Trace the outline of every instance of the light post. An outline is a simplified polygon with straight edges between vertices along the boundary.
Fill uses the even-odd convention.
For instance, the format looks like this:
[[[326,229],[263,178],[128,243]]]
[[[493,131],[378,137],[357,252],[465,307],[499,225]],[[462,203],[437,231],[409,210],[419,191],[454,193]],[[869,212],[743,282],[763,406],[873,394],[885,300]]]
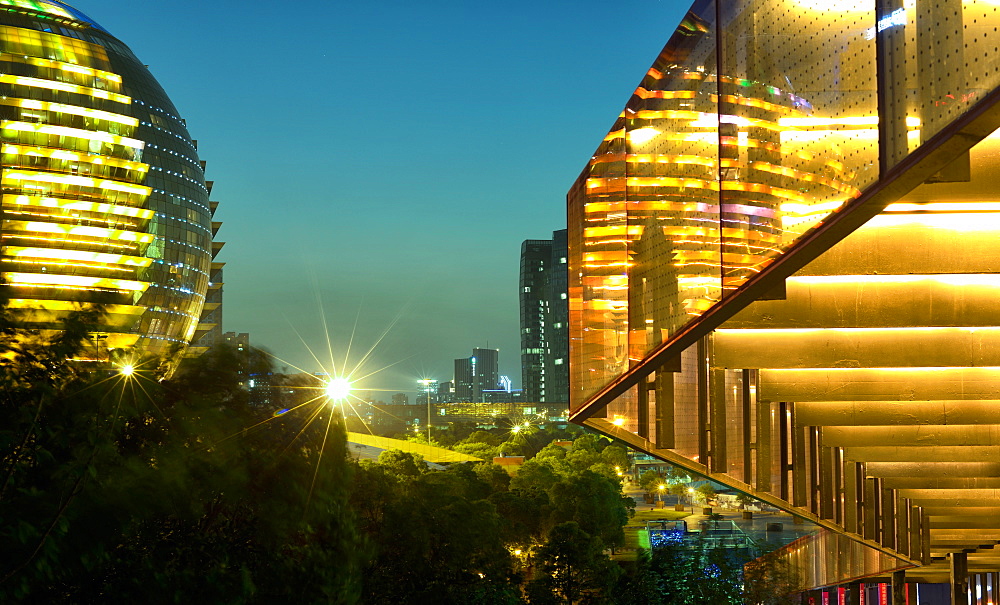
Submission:
[[[690,497],[692,509],[692,514],[694,514],[695,510],[695,502],[694,498],[695,490],[694,488],[688,488],[688,492]]]
[[[431,396],[430,385],[437,381],[430,379],[422,379],[418,382],[423,385],[426,394],[427,414],[427,444],[430,445],[431,441],[430,433],[431,423]]]
[[[659,495],[660,507],[661,508],[663,508],[663,495],[665,488],[666,490],[666,485],[661,483],[657,487]]]

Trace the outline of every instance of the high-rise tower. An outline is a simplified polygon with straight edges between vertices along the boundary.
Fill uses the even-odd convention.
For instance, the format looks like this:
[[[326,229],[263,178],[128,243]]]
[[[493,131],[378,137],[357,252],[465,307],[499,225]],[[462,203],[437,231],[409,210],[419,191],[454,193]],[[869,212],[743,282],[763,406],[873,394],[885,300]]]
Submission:
[[[519,290],[520,308],[522,383],[526,401],[539,402],[568,402],[568,323],[566,230],[554,231],[552,240],[527,240],[523,242],[521,252]]]

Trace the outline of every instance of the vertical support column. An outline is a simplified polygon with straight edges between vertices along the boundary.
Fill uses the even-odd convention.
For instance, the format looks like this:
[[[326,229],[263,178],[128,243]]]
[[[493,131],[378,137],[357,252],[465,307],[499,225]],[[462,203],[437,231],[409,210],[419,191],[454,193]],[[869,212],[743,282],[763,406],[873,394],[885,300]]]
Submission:
[[[899,497],[897,492],[895,514],[896,524],[896,550],[907,555],[910,551],[911,525],[911,508],[909,499]]]
[[[819,472],[820,456],[819,432],[817,427],[810,426],[797,429],[796,430],[804,431],[808,447],[808,500],[807,504],[809,508],[814,514],[819,515],[820,490],[821,492]],[[801,466],[795,472],[798,474],[805,474],[805,468]]]
[[[918,509],[920,532],[920,559],[923,564],[930,564],[930,534],[929,521],[923,507],[921,505]]]
[[[773,487],[771,479],[773,462],[772,458],[771,423],[771,413],[772,403],[758,400],[756,408],[756,426],[757,430],[756,449],[756,486],[758,490],[773,493]]]
[[[836,523],[844,524],[844,495],[843,450],[839,447],[831,448],[833,457],[832,461],[832,465],[834,477],[833,481],[834,487],[834,519]]]
[[[968,577],[967,554],[963,552],[950,554],[950,565],[951,605],[968,605]]]
[[[848,532],[853,533],[860,534],[858,510],[860,505],[860,495],[859,484],[857,478],[858,474],[857,463],[849,461],[843,461],[843,468],[844,485],[843,504],[843,526]]]
[[[728,472],[727,441],[727,414],[726,369],[712,368],[709,370],[710,392],[710,439],[711,462],[710,469],[715,472],[724,473]],[[709,347],[709,356],[711,359],[711,347]]]
[[[656,371],[655,384],[656,391],[654,439],[658,449],[670,449],[675,447],[674,418],[674,373],[661,368]]]
[[[810,456],[806,457],[810,453],[805,440],[810,429],[798,427],[794,417],[795,403],[787,403],[787,410],[783,417],[792,436],[791,451],[791,463],[788,470],[791,470],[792,482],[792,504],[801,507],[807,507],[811,491],[807,487],[809,479],[809,469],[815,460]]]
[[[754,418],[751,402],[751,392],[755,394],[756,389],[751,370],[745,369],[742,372],[741,406],[742,414],[742,421],[741,425],[742,433],[743,471],[742,480],[749,485],[753,485],[753,468],[751,450],[752,437],[751,428],[751,419]]]
[[[836,518],[835,507],[839,485],[835,479],[837,466],[835,462],[835,448],[820,445],[819,491],[820,497],[819,516],[824,519],[832,519]],[[822,429],[820,429],[819,440],[822,445]]]
[[[863,590],[863,584],[858,582],[853,582],[848,584],[846,594],[848,605],[859,605],[861,602],[861,594]]]
[[[891,605],[906,605],[906,595],[905,574],[905,570],[900,570],[892,573],[891,584]]]
[[[867,539],[878,540],[877,525],[877,492],[875,484],[875,480],[865,477],[863,481],[862,521],[863,527],[862,536]]]
[[[644,439],[648,439],[649,435],[649,397],[650,385],[648,376],[642,376],[637,387],[637,434]]]
[[[789,463],[789,448],[788,425],[785,420],[787,416],[787,402],[778,402],[778,418],[777,416],[779,447],[779,496],[784,500],[789,501],[789,487],[787,474]]]
[[[709,382],[708,349],[706,338],[699,339],[696,346],[697,368],[697,420],[698,442],[698,462],[707,465],[709,461]]]
[[[892,549],[896,549],[896,523],[895,514],[897,507],[895,490],[884,488],[882,479],[878,479],[877,484],[880,491],[880,516],[881,520],[880,525],[880,534],[879,541],[882,545]]]

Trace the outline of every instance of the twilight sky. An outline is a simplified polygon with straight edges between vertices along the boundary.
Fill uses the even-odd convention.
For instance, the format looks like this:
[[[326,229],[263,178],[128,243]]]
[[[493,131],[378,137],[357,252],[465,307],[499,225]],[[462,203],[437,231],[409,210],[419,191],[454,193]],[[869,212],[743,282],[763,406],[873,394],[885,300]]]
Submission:
[[[473,346],[499,347],[501,370],[520,386],[517,283],[520,245],[524,239],[546,239],[565,225],[564,195],[687,9],[689,0],[382,1],[306,0],[269,3],[228,0],[70,0],[132,48],[168,92],[198,143],[223,223],[218,239],[227,242],[218,259],[225,262],[225,331],[250,332],[252,343],[309,372],[329,366],[328,332],[337,364],[355,366],[388,329],[359,375],[392,366],[360,382],[362,387],[411,392],[419,376],[451,380],[454,358],[470,356]]]

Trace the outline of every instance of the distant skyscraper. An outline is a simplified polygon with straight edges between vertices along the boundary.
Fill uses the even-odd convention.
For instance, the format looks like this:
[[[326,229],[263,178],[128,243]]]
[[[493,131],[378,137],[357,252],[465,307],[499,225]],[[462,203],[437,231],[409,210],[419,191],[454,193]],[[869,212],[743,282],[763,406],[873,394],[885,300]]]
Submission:
[[[495,349],[475,348],[471,357],[455,359],[454,392],[454,401],[461,402],[484,402],[483,391],[497,389],[500,384],[498,357],[499,351]]]
[[[495,349],[475,348],[471,359],[473,368],[473,394],[476,402],[484,402],[483,391],[498,389],[500,385],[500,380],[498,359],[499,351]]]
[[[520,271],[520,307],[522,382],[525,400],[536,402],[568,402],[568,359],[567,247],[567,230],[553,231],[553,240],[527,240],[522,244]]]

